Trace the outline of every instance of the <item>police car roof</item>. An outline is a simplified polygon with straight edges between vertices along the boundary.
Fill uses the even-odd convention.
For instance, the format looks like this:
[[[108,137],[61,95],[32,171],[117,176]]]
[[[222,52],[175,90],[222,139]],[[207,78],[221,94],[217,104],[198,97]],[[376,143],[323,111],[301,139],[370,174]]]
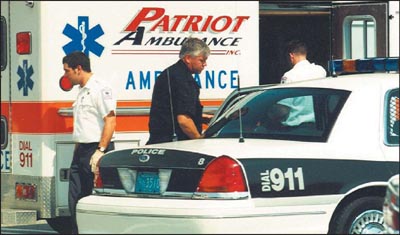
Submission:
[[[399,73],[364,73],[360,74],[355,74],[343,75],[336,77],[329,77],[309,80],[278,85],[274,88],[293,87],[309,87],[330,88],[348,90],[357,90],[361,88],[371,86],[380,87],[384,86],[385,87],[392,88],[399,87]],[[266,89],[273,88],[271,87]]]

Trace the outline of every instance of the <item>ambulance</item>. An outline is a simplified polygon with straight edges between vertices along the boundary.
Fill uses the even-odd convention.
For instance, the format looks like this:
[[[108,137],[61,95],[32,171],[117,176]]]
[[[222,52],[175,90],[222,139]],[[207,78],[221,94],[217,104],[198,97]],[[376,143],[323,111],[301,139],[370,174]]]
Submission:
[[[177,61],[181,44],[187,37],[199,37],[210,46],[211,52],[206,68],[202,73],[194,76],[201,88],[200,96],[205,112],[214,113],[229,93],[241,87],[279,83],[281,75],[290,68],[285,51],[286,42],[295,38],[305,41],[309,46],[309,61],[322,65],[329,71],[328,60],[340,59],[399,56],[399,3],[389,1],[174,1],[1,1],[1,220],[2,224],[23,224],[45,219],[55,231],[62,231],[69,218],[68,199],[68,175],[74,147],[71,134],[73,129],[72,104],[77,96],[78,88],[72,86],[63,75],[62,58],[69,53],[79,49],[90,57],[93,72],[113,85],[117,101],[116,150],[145,144],[148,138],[148,125],[152,88],[157,77],[165,68]]]

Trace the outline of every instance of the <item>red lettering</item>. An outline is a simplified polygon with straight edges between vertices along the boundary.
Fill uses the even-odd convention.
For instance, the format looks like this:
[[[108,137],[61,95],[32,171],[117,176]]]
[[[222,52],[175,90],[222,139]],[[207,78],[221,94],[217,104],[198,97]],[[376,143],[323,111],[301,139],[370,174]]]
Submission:
[[[143,22],[155,22],[150,29],[150,31],[154,31],[158,28],[164,32],[181,30],[183,32],[203,32],[207,31],[214,32],[222,32],[228,30],[231,26],[231,32],[238,32],[244,21],[249,19],[251,16],[237,16],[234,18],[226,15],[222,16],[208,16],[205,18],[199,15],[174,15],[176,16],[165,15],[165,8],[155,8],[143,7],[139,12],[134,18],[128,25],[125,29],[125,31],[136,32]],[[174,20],[174,22],[170,24],[170,20]]]
[[[212,21],[213,17],[214,16],[208,16],[206,19],[206,20],[202,28],[201,27],[201,32],[205,32],[209,26],[211,21]]]
[[[190,16],[184,28],[183,29],[184,33],[185,31],[189,31],[189,28],[191,28],[193,32],[197,32],[199,31],[198,27],[198,23],[201,22],[202,18],[202,16],[194,15],[196,16]]]
[[[232,32],[237,32],[239,29],[243,21],[249,19],[249,16],[238,16],[236,17],[237,21],[234,27],[233,28]]]
[[[23,167],[30,167],[34,166],[32,164],[32,153],[26,153],[20,152],[19,159],[20,157],[20,166]]]
[[[157,22],[151,29],[151,31],[153,31],[158,27],[162,27],[162,31],[168,31],[169,27],[169,16],[167,15],[165,16],[163,16],[162,19]]]
[[[19,150],[30,150],[30,151],[32,150],[30,145],[30,141],[19,141]]]
[[[218,17],[213,21],[211,25],[211,29],[215,32],[222,32],[226,30],[231,24],[232,22],[232,18],[228,16],[222,16]],[[221,29],[217,29],[217,25],[220,20],[224,20],[222,22],[224,23],[223,27]]]
[[[177,15],[174,17],[175,21],[173,25],[170,30],[171,31],[176,31],[177,29],[177,28],[182,20],[187,18],[189,16],[185,15]]]
[[[20,165],[21,167],[25,167],[25,156],[23,152],[20,152],[20,157],[19,155],[20,161]]]
[[[125,31],[132,31],[132,32],[136,31],[140,24],[144,21],[153,21],[159,18],[164,15],[165,11],[165,9],[161,8],[145,8],[147,7],[143,8],[142,9],[131,22],[126,28]],[[154,12],[155,13],[151,16],[148,16],[150,12]]]
[[[226,53],[226,55],[240,55],[241,54],[240,50],[227,50]]]

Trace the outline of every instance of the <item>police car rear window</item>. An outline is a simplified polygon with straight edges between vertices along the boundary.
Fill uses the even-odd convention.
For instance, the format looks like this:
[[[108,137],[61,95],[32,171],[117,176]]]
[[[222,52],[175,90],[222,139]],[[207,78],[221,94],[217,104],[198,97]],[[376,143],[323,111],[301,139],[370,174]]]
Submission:
[[[326,142],[339,113],[348,97],[351,92],[342,90],[315,88],[278,88],[259,92],[238,102],[223,114],[206,132],[206,137],[221,138],[237,138],[241,135],[245,138],[276,139],[321,142]]]

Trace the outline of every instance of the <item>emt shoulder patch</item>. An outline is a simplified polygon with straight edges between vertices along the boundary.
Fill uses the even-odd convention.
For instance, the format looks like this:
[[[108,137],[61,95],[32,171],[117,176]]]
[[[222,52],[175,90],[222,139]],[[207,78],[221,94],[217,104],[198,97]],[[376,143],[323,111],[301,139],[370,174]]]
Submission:
[[[103,99],[112,99],[112,90],[110,88],[106,87],[107,88],[103,88],[102,91]]]

